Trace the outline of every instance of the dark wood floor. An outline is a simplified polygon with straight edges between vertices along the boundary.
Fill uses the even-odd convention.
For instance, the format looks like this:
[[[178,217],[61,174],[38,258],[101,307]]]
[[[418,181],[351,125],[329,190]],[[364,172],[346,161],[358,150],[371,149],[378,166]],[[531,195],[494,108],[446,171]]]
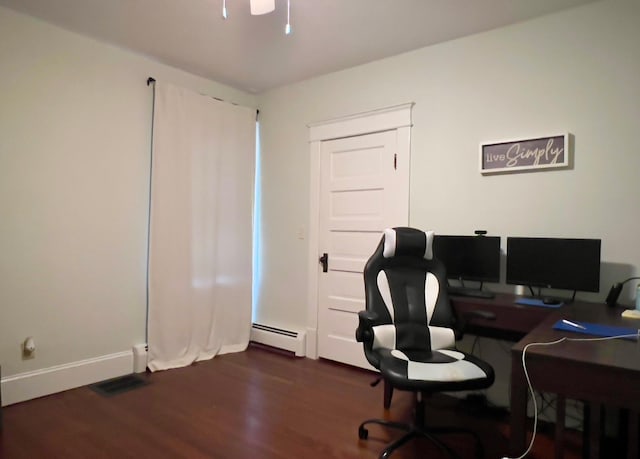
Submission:
[[[373,388],[369,385],[375,377],[371,373],[321,360],[299,359],[251,345],[246,352],[221,356],[186,368],[148,374],[149,385],[110,397],[105,397],[85,387],[5,407],[3,428],[0,434],[0,457],[4,459],[39,458],[317,458],[376,458],[387,442],[399,436],[396,432],[371,427],[368,440],[358,440],[357,430],[359,423],[367,418],[382,417],[403,421],[411,418],[412,397],[406,393],[395,393],[390,411],[385,412],[382,407],[382,385]],[[468,409],[460,401],[445,397],[436,397],[428,401],[427,418],[431,424],[462,424],[475,430],[482,438],[488,459],[499,458],[507,454],[508,420],[503,416]],[[407,444],[393,456],[398,459],[439,458],[443,455],[429,443],[420,441]],[[463,436],[452,436],[447,442],[463,457],[474,458],[472,442]],[[530,458],[544,459],[552,457],[552,440],[546,435],[541,435]],[[579,445],[568,444],[566,458],[577,458]]]

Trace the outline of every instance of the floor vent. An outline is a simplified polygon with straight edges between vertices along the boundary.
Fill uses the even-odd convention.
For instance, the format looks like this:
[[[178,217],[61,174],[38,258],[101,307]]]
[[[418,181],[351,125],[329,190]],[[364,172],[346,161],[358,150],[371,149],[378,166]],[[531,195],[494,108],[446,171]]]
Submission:
[[[297,331],[287,330],[260,324],[254,323],[251,330],[251,341],[269,346],[294,352],[296,356],[305,357],[306,333]]]
[[[101,395],[108,397],[142,387],[148,384],[148,381],[135,374],[130,374],[93,384],[89,386],[92,390]]]

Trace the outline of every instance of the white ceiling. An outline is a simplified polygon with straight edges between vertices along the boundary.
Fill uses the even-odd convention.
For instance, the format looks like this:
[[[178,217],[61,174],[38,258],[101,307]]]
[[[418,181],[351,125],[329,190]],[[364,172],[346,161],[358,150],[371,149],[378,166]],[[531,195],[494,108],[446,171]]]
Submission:
[[[503,26],[590,2],[594,0],[291,0],[291,21],[293,32],[288,37],[283,33],[286,20],[286,0],[276,0],[276,11],[265,16],[250,16],[248,0],[227,0],[228,19],[222,20],[222,0],[0,0],[0,5],[37,17],[70,30],[144,54],[172,66],[255,94],[283,85],[339,70],[426,46]]]

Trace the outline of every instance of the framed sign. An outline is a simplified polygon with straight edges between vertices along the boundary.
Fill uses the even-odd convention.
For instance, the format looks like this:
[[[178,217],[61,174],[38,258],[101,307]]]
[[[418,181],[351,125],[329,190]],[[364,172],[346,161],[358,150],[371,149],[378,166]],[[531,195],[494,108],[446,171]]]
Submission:
[[[558,135],[521,140],[486,143],[480,145],[480,170],[482,174],[530,170],[561,168],[569,166],[569,133]]]

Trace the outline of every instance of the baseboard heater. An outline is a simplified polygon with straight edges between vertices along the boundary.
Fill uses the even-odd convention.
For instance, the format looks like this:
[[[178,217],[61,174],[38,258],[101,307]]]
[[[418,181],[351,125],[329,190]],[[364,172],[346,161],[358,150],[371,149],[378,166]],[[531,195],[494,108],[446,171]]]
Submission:
[[[305,357],[306,336],[305,332],[287,330],[260,324],[252,323],[250,340],[254,342],[281,349],[294,352],[297,357]]]

